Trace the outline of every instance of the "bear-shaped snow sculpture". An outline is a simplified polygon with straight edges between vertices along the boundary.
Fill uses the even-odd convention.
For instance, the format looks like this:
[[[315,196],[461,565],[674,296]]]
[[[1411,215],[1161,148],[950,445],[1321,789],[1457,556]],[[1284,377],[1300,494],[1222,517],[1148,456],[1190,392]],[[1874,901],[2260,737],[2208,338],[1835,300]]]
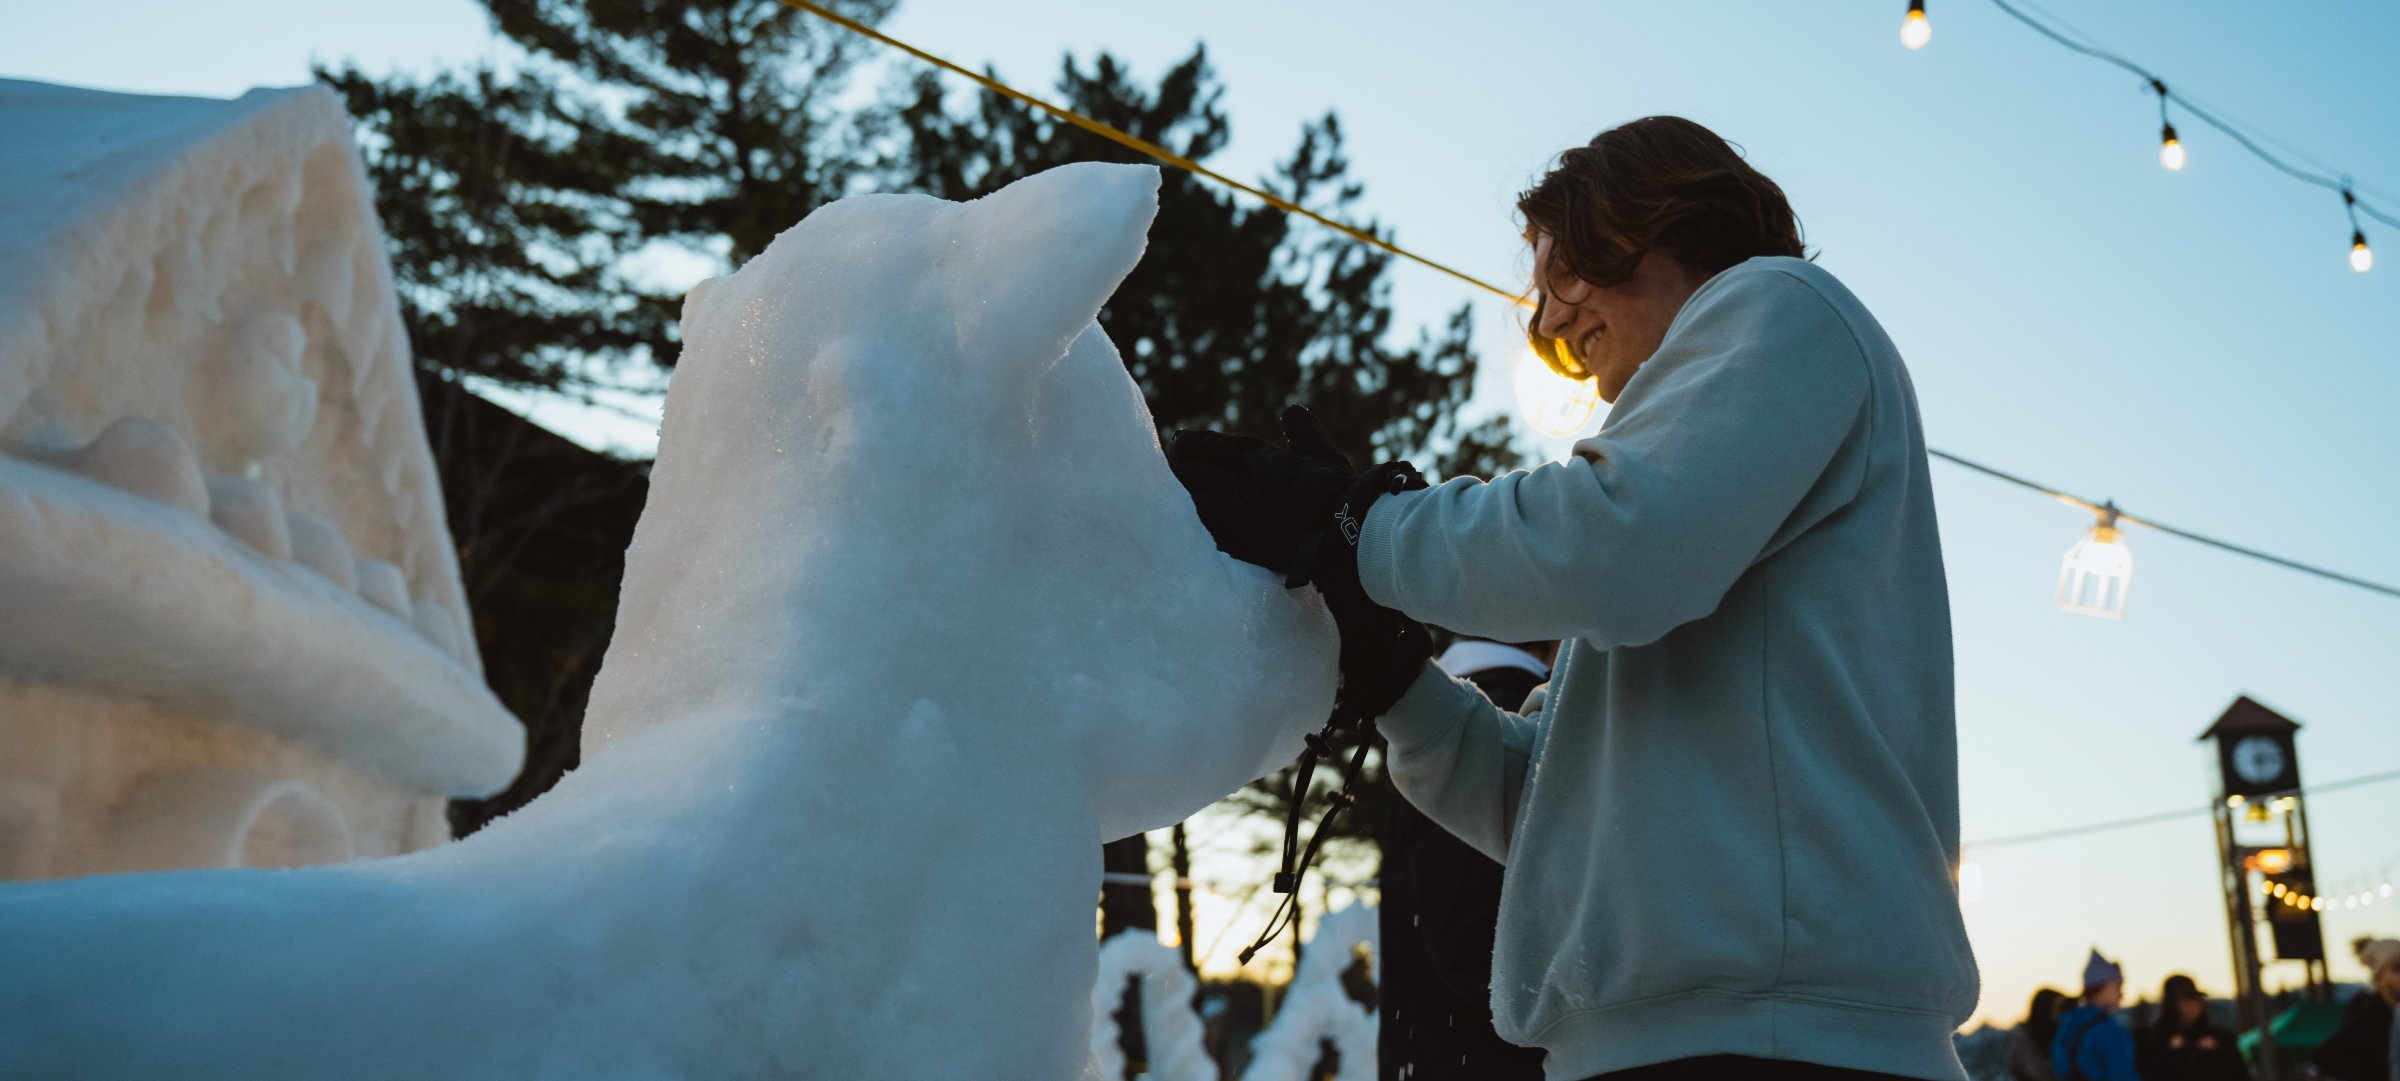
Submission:
[[[586,718],[586,763],[530,807],[461,842],[405,857],[294,871],[191,870],[0,887],[0,1077],[302,1079],[1064,1079],[1086,1074],[1100,841],[1176,821],[1287,757],[1331,701],[1332,625],[1312,597],[1218,554],[1165,465],[1142,400],[1094,315],[1142,253],[1157,194],[1155,169],[1085,163],[1040,174],[966,205],[913,196],[863,196],[822,207],[736,273],[693,291],[648,504],[630,549],[616,630]]]

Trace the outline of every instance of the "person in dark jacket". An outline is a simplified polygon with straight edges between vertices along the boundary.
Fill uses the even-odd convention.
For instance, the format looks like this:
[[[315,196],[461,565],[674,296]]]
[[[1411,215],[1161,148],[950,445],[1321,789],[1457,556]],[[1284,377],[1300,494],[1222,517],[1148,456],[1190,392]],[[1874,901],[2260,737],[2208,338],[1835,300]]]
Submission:
[[[1378,1038],[1379,1076],[1383,1081],[1542,1081],[1542,1051],[1505,1042],[1493,1031],[1489,991],[1503,867],[1434,823],[1402,798],[1396,798],[1383,844],[1380,939],[1384,949]],[[1498,707],[1521,713],[1530,693],[1547,679],[1555,643],[1505,644],[1463,637],[1435,662],[1445,671],[1469,681]]]
[[[2093,950],[2085,970],[2083,1003],[2063,1016],[2052,1050],[2052,1066],[2061,1081],[2143,1081],[2135,1061],[2135,1043],[2129,1031],[2113,1016],[2122,999],[2123,975],[2121,968]]]
[[[2076,1004],[2074,1000],[2054,988],[2042,987],[2032,998],[2025,1018],[2012,1034],[2009,1052],[2009,1068],[2014,1081],[2060,1081],[2051,1063],[2050,1055],[2063,1013]]]
[[[2365,938],[2353,944],[2356,954],[2369,973],[2368,985],[2351,999],[2341,1024],[2318,1051],[2317,1064],[2326,1076],[2340,1081],[2392,1081],[2391,1060],[2395,1008],[2400,1006],[2400,940]]]
[[[2178,974],[2168,977],[2162,990],[2158,1017],[2142,1034],[2137,1047],[2136,1064],[2144,1081],[2249,1081],[2250,1074],[2239,1053],[2234,1035],[2208,1015],[2208,1000],[2190,976]]]

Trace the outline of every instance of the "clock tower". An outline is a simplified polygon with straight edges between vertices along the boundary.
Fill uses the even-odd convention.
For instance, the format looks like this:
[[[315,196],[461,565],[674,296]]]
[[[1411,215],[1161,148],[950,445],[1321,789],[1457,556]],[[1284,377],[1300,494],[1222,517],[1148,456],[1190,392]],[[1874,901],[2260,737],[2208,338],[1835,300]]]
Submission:
[[[2215,740],[2220,768],[2219,795],[2223,797],[2243,797],[2243,802],[2297,792],[2300,786],[2295,740],[2299,725],[2245,696],[2239,697],[2201,737],[2202,741]]]
[[[2317,914],[2322,901],[2315,895],[2306,809],[2295,739],[2300,725],[2244,695],[2236,699],[2198,739],[2212,743],[2218,768],[2214,814],[2237,987],[2237,1005],[2243,1029],[2265,1023],[2262,971],[2267,963],[2301,962],[2312,994],[2326,987],[2324,944]],[[2261,1064],[2268,1077],[2275,1074],[2270,1039],[2261,1041]],[[2262,936],[2272,942],[2273,958],[2262,956]],[[2263,922],[2269,934],[2258,933]]]

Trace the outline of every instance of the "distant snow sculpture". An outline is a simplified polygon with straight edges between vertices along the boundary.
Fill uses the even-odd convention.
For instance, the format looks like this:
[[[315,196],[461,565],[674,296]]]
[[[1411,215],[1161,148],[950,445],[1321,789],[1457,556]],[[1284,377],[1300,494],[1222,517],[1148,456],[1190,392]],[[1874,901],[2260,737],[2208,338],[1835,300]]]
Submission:
[[[1176,948],[1163,944],[1152,929],[1131,928],[1100,944],[1099,973],[1092,995],[1093,1021],[1092,1052],[1098,1075],[1104,1079],[1123,1078],[1126,1065],[1122,1033],[1116,1018],[1129,983],[1139,980],[1140,1019],[1147,1051],[1146,1076],[1153,1081],[1218,1081],[1221,1072],[1204,1047],[1203,1024],[1192,1003],[1198,984]]]
[[[195,871],[0,887],[0,1077],[375,1079],[1071,1078],[1089,1075],[1099,842],[1179,820],[1291,755],[1331,699],[1332,625],[1312,597],[1218,553],[1159,454],[1150,416],[1094,315],[1141,254],[1159,180],[1151,168],[1083,163],[1042,173],[969,205],[904,195],[854,198],[819,209],[742,269],[692,292],[647,507],[629,551],[617,625],[586,719],[586,762],[549,794],[465,841],[404,857],[285,872]]]
[[[183,867],[286,866],[401,854],[446,841],[445,798],[486,795],[506,785],[522,763],[523,731],[484,686],[379,230],[339,98],[325,87],[255,92],[235,101],[132,96],[0,79],[0,881]]]
[[[1377,1076],[1377,1018],[1371,1010],[1350,996],[1343,983],[1343,972],[1364,960],[1370,977],[1380,984],[1379,928],[1374,908],[1353,903],[1321,917],[1271,1023],[1252,1042],[1253,1057],[1242,1081],[1309,1081],[1327,1043],[1331,1043],[1338,1057],[1337,1081],[1373,1081]]]

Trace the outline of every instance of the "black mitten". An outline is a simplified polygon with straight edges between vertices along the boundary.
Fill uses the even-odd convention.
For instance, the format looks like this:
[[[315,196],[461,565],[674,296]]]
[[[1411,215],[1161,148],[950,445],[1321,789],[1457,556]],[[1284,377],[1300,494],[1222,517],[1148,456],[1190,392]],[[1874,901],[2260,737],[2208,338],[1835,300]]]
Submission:
[[[1292,406],[1284,416],[1288,446],[1280,447],[1263,439],[1204,430],[1178,430],[1165,448],[1170,467],[1192,498],[1197,512],[1222,552],[1290,577],[1306,538],[1323,527],[1329,513],[1355,479],[1355,470],[1330,444],[1303,407]]]
[[[1303,407],[1294,405],[1282,417],[1287,446],[1280,447],[1258,438],[1195,430],[1178,431],[1167,448],[1169,463],[1222,552],[1283,574],[1287,587],[1316,584],[1340,630],[1340,683],[1332,722],[1335,727],[1355,727],[1386,712],[1415,680],[1431,654],[1431,639],[1422,624],[1368,599],[1357,577],[1356,550],[1370,506],[1384,494],[1427,487],[1422,475],[1406,462],[1387,462],[1360,476]]]
[[[1384,494],[1426,488],[1424,478],[1407,462],[1383,463],[1357,479],[1336,504],[1329,527],[1313,536],[1295,573],[1317,586],[1340,630],[1340,681],[1333,724],[1350,728],[1386,713],[1419,675],[1432,654],[1432,639],[1422,624],[1367,597],[1358,578],[1356,552],[1369,506]],[[1289,577],[1286,585],[1299,584]]]

